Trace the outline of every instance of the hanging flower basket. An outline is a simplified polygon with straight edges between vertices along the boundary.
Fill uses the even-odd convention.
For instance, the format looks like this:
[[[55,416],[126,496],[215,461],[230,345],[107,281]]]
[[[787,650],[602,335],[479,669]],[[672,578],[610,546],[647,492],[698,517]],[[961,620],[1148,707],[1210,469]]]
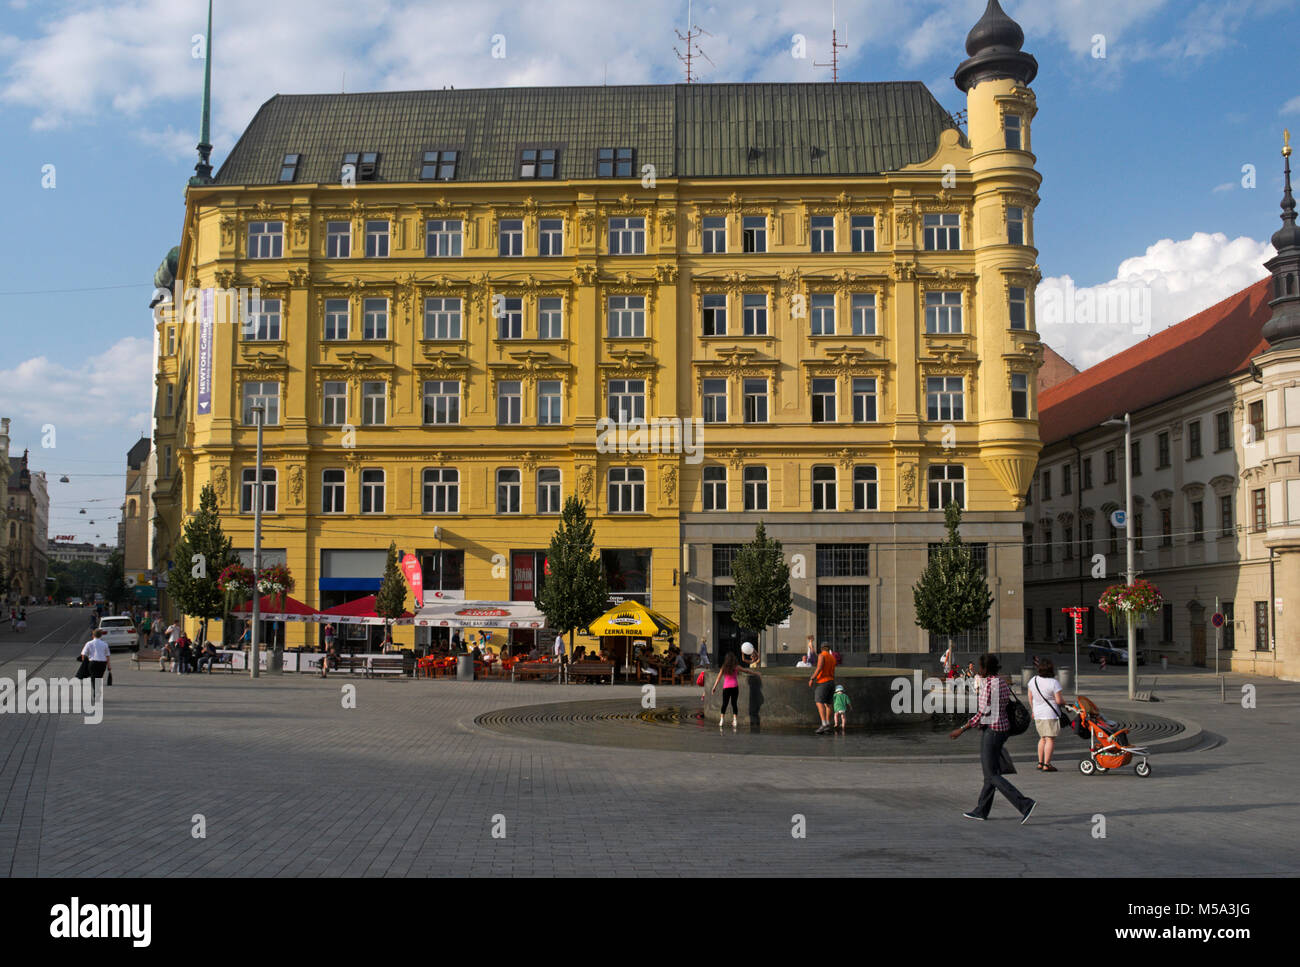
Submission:
[[[253,570],[241,564],[232,564],[223,569],[218,579],[218,588],[226,596],[227,600],[236,603],[241,603],[251,597],[254,580]]]
[[[1138,579],[1132,585],[1118,584],[1107,588],[1100,598],[1098,604],[1100,610],[1110,616],[1122,615],[1137,616],[1159,612],[1164,602],[1163,596],[1157,587],[1143,579]]]
[[[277,606],[283,608],[283,598],[295,590],[295,582],[286,565],[273,565],[262,570],[258,582],[258,590],[260,595],[268,595],[274,598]]]

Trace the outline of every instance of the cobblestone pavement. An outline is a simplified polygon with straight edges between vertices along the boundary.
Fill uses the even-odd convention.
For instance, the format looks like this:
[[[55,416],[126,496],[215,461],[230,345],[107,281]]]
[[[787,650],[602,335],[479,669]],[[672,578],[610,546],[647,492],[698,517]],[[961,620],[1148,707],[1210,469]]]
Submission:
[[[723,754],[590,746],[498,733],[474,724],[481,713],[541,703],[623,698],[638,708],[639,688],[525,683],[341,679],[160,674],[155,666],[137,670],[119,653],[101,725],[70,715],[0,714],[0,870],[12,876],[167,876],[970,875],[1294,875],[1300,871],[1297,747],[1287,739],[1300,710],[1300,685],[1257,680],[1257,708],[1241,708],[1242,676],[1227,676],[1228,703],[1220,703],[1218,680],[1204,672],[1161,673],[1160,704],[1135,708],[1122,701],[1123,668],[1085,691],[1109,713],[1141,712],[1195,722],[1205,738],[1190,749],[1153,757],[1154,776],[1140,780],[1130,770],[1085,779],[1065,760],[1059,773],[1040,774],[1024,761],[1014,781],[1040,805],[1026,827],[1000,797],[988,823],[964,821],[981,784],[973,755],[940,761]],[[87,624],[85,611],[35,611],[24,639],[0,629],[0,675],[71,676]],[[697,688],[660,688],[659,703],[697,701]],[[952,744],[955,752],[975,753],[974,735]],[[356,708],[343,708],[343,687],[355,686]],[[805,818],[806,838],[792,837],[796,815]],[[719,742],[745,742],[744,733],[718,736]],[[1061,749],[1077,751],[1078,739],[1064,737]],[[1094,835],[1104,817],[1105,839]]]

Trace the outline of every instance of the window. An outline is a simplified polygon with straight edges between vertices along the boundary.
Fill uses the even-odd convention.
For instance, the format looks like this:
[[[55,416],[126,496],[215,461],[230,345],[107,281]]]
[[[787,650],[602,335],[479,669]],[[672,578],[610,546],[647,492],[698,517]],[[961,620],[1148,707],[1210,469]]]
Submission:
[[[1222,609],[1225,619],[1222,631],[1222,648],[1231,651],[1235,649],[1235,603],[1231,601],[1222,603]]]
[[[515,380],[510,381],[501,381],[497,383],[498,409],[498,424],[503,426],[510,425],[520,425],[522,421],[522,382]]]
[[[1062,495],[1070,495],[1072,492],[1072,466],[1068,464],[1062,466]]]
[[[283,254],[283,221],[257,221],[249,223],[248,234],[248,258],[255,259],[281,258]]]
[[[1171,509],[1165,508],[1161,510],[1161,547],[1172,547],[1172,524]]]
[[[747,336],[764,336],[768,334],[768,296],[764,293],[745,293],[742,298],[743,314],[743,334]]]
[[[362,469],[361,476],[361,513],[366,514],[383,514],[385,510],[385,471],[381,469]]]
[[[938,465],[929,467],[928,476],[928,487],[929,507],[933,510],[943,510],[949,502],[955,502],[964,510],[965,498],[965,488],[964,467],[960,465]]]
[[[1131,445],[1131,472],[1134,477],[1141,475],[1141,441],[1133,441]]]
[[[523,255],[524,224],[522,219],[501,219],[498,224],[499,256],[504,257],[519,257]]]
[[[174,412],[174,404],[175,388],[173,384],[167,383],[165,386],[165,411],[164,415],[168,417],[172,416]]]
[[[254,297],[249,300],[248,313],[243,329],[243,338],[247,341],[277,341],[281,339],[281,308],[282,304],[280,299],[259,299]]]
[[[539,338],[557,340],[563,338],[563,299],[559,297],[544,297],[538,299],[538,328]]]
[[[539,255],[545,257],[555,257],[564,255],[563,238],[563,219],[539,219]]]
[[[1019,115],[1007,114],[1004,118],[1005,146],[1007,150],[1020,150],[1022,146],[1022,120]]]
[[[814,378],[812,382],[812,422],[837,422],[836,382],[835,378]]]
[[[725,466],[705,466],[702,471],[702,505],[704,511],[725,511],[727,507],[727,471]]]
[[[1248,421],[1253,433],[1249,438],[1251,445],[1263,439],[1265,432],[1263,405],[1262,400],[1249,403],[1248,411]]]
[[[768,507],[768,474],[766,466],[747,466],[743,472],[744,506],[745,511],[766,511]]]
[[[634,152],[632,148],[599,148],[597,156],[597,176],[603,178],[615,177],[620,178],[626,178],[633,177],[634,167]]]
[[[1027,290],[1023,287],[1009,286],[1009,311],[1010,329],[1015,330],[1027,330]]]
[[[607,417],[617,423],[628,423],[632,420],[645,420],[645,380],[609,380]]]
[[[327,221],[326,226],[326,257],[331,259],[346,258],[350,257],[351,223],[347,221]]]
[[[819,584],[817,586],[817,641],[830,643],[841,652],[867,652],[870,646],[869,615],[869,587],[865,584]]]
[[[852,392],[853,418],[854,422],[875,422],[877,417],[876,378],[859,378],[855,377],[852,381]]]
[[[733,563],[735,558],[740,550],[741,545],[730,545],[714,544],[712,548],[712,572],[714,578],[724,578],[733,576]]]
[[[442,150],[440,151],[427,151],[423,153],[420,180],[455,180],[458,160],[458,152],[454,150]]]
[[[498,340],[517,340],[522,338],[522,297],[509,297],[499,296],[493,299],[495,313],[498,319]]]
[[[927,419],[934,422],[945,421],[964,421],[964,381],[962,377],[926,377],[927,399]],[[1045,492],[1044,499],[1049,497]]]
[[[363,300],[363,339],[370,340],[386,340],[388,336],[388,298],[368,298]]]
[[[387,220],[366,221],[365,246],[365,254],[367,258],[384,258],[389,256],[390,225]]]
[[[744,423],[768,423],[768,381],[763,378],[745,378],[743,382],[744,406]]]
[[[520,151],[520,162],[519,177],[525,179],[553,179],[556,175],[557,150],[553,148],[527,148]]]
[[[816,570],[818,579],[835,578],[869,577],[869,556],[870,544],[817,544],[816,549]]]
[[[243,387],[243,405],[242,422],[246,425],[255,425],[253,407],[258,406],[264,407],[263,425],[279,425],[279,382],[244,382]]]
[[[726,334],[727,326],[727,296],[722,293],[704,293],[701,299],[703,318],[702,336],[720,336]]]
[[[1143,537],[1144,533],[1143,518],[1143,514],[1135,514],[1133,518],[1133,532],[1135,551],[1140,552],[1144,550]]]
[[[923,226],[924,248],[931,251],[960,249],[960,216],[956,212],[947,214],[927,214],[923,216]]]
[[[1067,523],[1063,525],[1063,532],[1064,560],[1073,560],[1074,555],[1073,536],[1073,526]]]
[[[830,253],[835,251],[835,237],[834,216],[811,216],[810,230],[811,238],[811,252],[816,253]]]
[[[262,495],[262,505],[261,509],[263,513],[275,513],[277,508],[277,469],[263,467],[261,473]],[[241,480],[241,513],[250,514],[255,513],[254,500],[257,472],[255,467],[243,468]]]
[[[852,216],[850,221],[851,239],[851,250],[856,253],[875,252],[875,216],[865,215],[867,216]]]
[[[725,423],[727,419],[727,379],[714,378],[702,380],[702,418],[705,423]]]
[[[1255,647],[1256,651],[1269,651],[1269,614],[1267,601],[1255,601],[1255,624],[1256,628]]]
[[[1232,537],[1235,531],[1234,516],[1234,501],[1232,495],[1220,496],[1221,537]]]
[[[1216,452],[1232,448],[1230,412],[1224,411],[1215,415],[1216,427]]]
[[[558,425],[562,423],[562,382],[558,380],[538,380],[538,425]]]
[[[1092,461],[1092,457],[1085,457],[1082,461],[1082,475],[1081,490],[1090,490],[1093,486]]]
[[[859,511],[866,510],[873,511],[878,509],[878,483],[877,468],[873,466],[855,466],[853,480],[854,504],[854,509]]]
[[[1202,542],[1204,539],[1204,510],[1202,501],[1191,501],[1192,523],[1192,536],[1191,538],[1193,542]]]
[[[1163,469],[1169,467],[1171,462],[1170,455],[1170,436],[1168,432],[1162,432],[1157,435],[1157,469]]]
[[[1202,456],[1201,424],[1199,420],[1194,420],[1189,423],[1187,428],[1188,436],[1188,459],[1195,459]]]
[[[719,216],[703,217],[702,224],[702,252],[708,254],[726,253],[726,228],[727,218]]]
[[[377,175],[378,152],[351,152],[344,154],[342,165],[345,175],[350,168],[355,180],[374,181]]]
[[[420,562],[423,579],[423,586],[426,591],[463,591],[465,586],[464,581],[464,550],[450,550],[432,551],[420,550],[416,552]]]
[[[423,421],[425,425],[459,425],[460,381],[425,381],[423,389]]]
[[[1118,530],[1112,522],[1109,526],[1108,553],[1113,554],[1118,553]]]
[[[645,471],[641,467],[610,468],[608,479],[608,501],[610,513],[643,513],[645,497]]]
[[[1105,452],[1104,458],[1105,462],[1105,477],[1104,482],[1107,484],[1113,484],[1116,480],[1116,451],[1113,449]]]
[[[813,466],[812,471],[812,505],[814,511],[833,511],[837,509],[837,489],[836,468],[832,466]]]
[[[645,254],[645,219],[641,217],[610,217],[609,222],[609,255]]]
[[[343,381],[325,381],[322,385],[322,396],[323,408],[322,421],[324,425],[339,426],[346,424],[347,420],[347,384]]]
[[[1025,217],[1023,208],[1014,206],[1007,206],[1007,240],[1010,245],[1025,245]]]
[[[744,216],[742,220],[743,236],[743,252],[748,253],[765,253],[767,249],[767,223],[766,216]]]
[[[1252,532],[1261,532],[1267,529],[1266,511],[1266,493],[1264,489],[1252,490]]]
[[[853,293],[850,298],[852,334],[856,336],[876,335],[876,295],[871,293]]]
[[[831,293],[813,293],[810,298],[811,322],[811,332],[812,336],[827,335],[834,335],[836,327],[835,310],[835,295]]]
[[[1011,394],[1012,418],[1024,419],[1029,417],[1028,388],[1028,375],[1023,373],[1012,373],[1011,378]]]
[[[1041,523],[1043,534],[1043,563],[1051,563],[1053,559],[1053,526],[1051,520],[1043,520]]]
[[[324,303],[324,331],[323,338],[327,341],[336,341],[348,339],[350,334],[350,303],[348,299],[326,299]]]
[[[461,257],[463,235],[462,228],[463,222],[458,219],[431,219],[426,222],[426,257]]]
[[[172,445],[164,445],[164,459],[163,476],[169,479],[172,475]]]
[[[327,469],[322,472],[322,513],[329,514],[333,513],[340,514],[346,512],[346,491],[345,472],[340,469]]]
[[[1162,609],[1162,641],[1169,642],[1173,642],[1174,632],[1174,613],[1172,604],[1165,604]]]
[[[608,302],[608,316],[609,338],[645,338],[645,296],[625,296],[610,296]]]
[[[387,383],[380,381],[363,381],[362,386],[362,426],[383,426],[386,422],[386,407]]]
[[[510,468],[503,468],[496,471],[497,489],[496,514],[517,514],[521,512],[521,474],[518,469]]]
[[[278,181],[282,183],[292,182],[296,180],[297,169],[300,159],[300,154],[285,154],[283,157]]]
[[[544,468],[537,471],[537,514],[559,514],[561,509],[561,471],[557,468]]]
[[[459,340],[461,336],[462,303],[460,298],[446,297],[431,297],[424,300],[424,323],[423,338],[427,340]]]
[[[167,326],[167,355],[175,355],[176,351],[176,326]]]
[[[459,512],[459,479],[458,470],[450,468],[426,468],[423,472],[422,496],[423,500],[423,514],[439,513],[449,513],[454,514]]]
[[[1082,539],[1081,556],[1088,558],[1092,556],[1093,552],[1094,536],[1094,525],[1090,522],[1085,522],[1082,526]]]
[[[955,291],[927,291],[925,295],[925,310],[926,332],[930,334],[950,334],[963,332],[962,305],[962,293]]]
[[[1051,469],[1044,469],[1041,473],[1041,496],[1043,501],[1050,501],[1052,498],[1051,473]]]

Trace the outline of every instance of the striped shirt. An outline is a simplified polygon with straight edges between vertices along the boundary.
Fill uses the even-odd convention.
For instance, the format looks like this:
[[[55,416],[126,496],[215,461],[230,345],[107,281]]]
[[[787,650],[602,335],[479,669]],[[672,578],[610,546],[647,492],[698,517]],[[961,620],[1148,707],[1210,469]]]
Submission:
[[[998,732],[1009,731],[1009,723],[1007,715],[1008,692],[999,676],[989,676],[984,682],[980,697],[978,711],[968,723],[968,727],[986,727]]]

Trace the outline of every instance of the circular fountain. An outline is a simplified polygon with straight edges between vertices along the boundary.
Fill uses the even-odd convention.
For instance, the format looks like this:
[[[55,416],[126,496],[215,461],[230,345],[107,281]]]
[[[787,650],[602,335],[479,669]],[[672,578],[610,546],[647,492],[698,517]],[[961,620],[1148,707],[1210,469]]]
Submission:
[[[754,726],[818,726],[820,722],[814,700],[815,689],[808,684],[812,669],[788,667],[769,667],[740,674],[739,717]],[[925,721],[930,717],[919,707],[912,710],[912,703],[893,703],[900,688],[893,683],[902,678],[911,688],[914,670],[888,667],[841,667],[835,670],[835,684],[844,686],[852,705],[847,716],[850,727],[889,727]],[[710,692],[718,670],[709,669],[705,682],[705,714],[716,721],[721,709],[722,687]],[[895,711],[895,704],[902,706],[903,711]]]

